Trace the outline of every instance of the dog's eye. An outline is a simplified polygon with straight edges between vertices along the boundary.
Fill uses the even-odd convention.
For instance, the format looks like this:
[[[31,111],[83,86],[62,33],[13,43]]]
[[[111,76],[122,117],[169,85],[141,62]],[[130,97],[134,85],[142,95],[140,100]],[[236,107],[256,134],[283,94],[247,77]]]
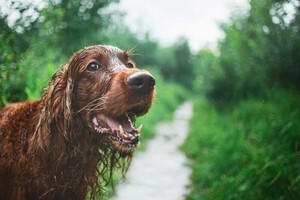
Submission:
[[[129,68],[133,68],[134,66],[134,64],[133,63],[129,61],[128,63],[127,61],[127,67]]]
[[[101,67],[101,65],[95,62],[93,62],[89,64],[87,68],[88,71],[95,71],[100,69]]]

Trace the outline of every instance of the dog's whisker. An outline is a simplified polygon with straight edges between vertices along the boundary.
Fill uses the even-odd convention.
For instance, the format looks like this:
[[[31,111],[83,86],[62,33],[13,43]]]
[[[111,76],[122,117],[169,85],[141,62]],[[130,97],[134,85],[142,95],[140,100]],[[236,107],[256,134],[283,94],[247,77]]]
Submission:
[[[99,105],[99,102],[103,101],[103,100],[107,98],[104,97],[100,97],[90,102],[86,105],[76,112],[77,113],[81,112],[81,111],[86,109],[91,106],[93,107]]]

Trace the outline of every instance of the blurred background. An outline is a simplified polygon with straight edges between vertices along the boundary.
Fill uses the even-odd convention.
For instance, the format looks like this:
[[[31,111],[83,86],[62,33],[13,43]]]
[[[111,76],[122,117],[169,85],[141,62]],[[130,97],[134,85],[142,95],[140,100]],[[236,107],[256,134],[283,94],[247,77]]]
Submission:
[[[180,103],[189,100],[193,102],[194,108],[189,134],[182,148],[191,161],[192,177],[186,199],[300,199],[300,154],[299,150],[300,132],[300,14],[300,4],[298,0],[238,0],[198,1],[169,0],[163,1],[127,0],[0,0],[0,108],[9,103],[40,98],[43,91],[52,75],[67,62],[74,52],[86,46],[97,44],[111,44],[123,49],[134,49],[133,58],[140,68],[146,68],[157,76],[157,101],[150,114],[141,119],[145,125],[144,140],[155,136],[154,126],[157,122],[170,119],[173,112]]]

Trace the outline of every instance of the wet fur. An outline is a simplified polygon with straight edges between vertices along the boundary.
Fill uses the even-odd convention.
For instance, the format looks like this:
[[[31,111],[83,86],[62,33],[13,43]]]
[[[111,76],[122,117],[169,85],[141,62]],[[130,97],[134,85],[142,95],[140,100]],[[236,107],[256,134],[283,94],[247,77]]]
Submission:
[[[90,122],[92,114],[102,112],[112,116],[125,112],[130,107],[142,105],[145,109],[139,115],[147,113],[154,99],[154,91],[146,97],[141,97],[130,93],[124,81],[127,76],[139,70],[135,68],[124,68],[127,62],[131,62],[128,52],[123,52],[116,48],[108,46],[91,46],[76,53],[64,67],[53,76],[41,100],[11,104],[4,108],[0,113],[0,199],[12,199],[16,200],[29,199],[85,199],[89,191],[92,199],[103,192],[103,187],[111,182],[112,171],[116,168],[121,168],[124,173],[130,162],[133,151],[124,151],[116,146],[112,145],[111,141],[105,137],[92,131]],[[87,66],[92,61],[101,62],[103,68],[100,72],[92,73],[86,70]],[[111,62],[110,55],[119,57]]]

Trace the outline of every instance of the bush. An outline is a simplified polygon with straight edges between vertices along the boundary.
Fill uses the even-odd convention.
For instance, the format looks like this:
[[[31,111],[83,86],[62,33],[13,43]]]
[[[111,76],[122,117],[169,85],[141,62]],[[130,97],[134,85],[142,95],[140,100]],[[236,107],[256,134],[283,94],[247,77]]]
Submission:
[[[213,108],[208,102],[203,99],[199,99],[195,100],[195,113],[191,123],[191,131],[183,147],[184,151],[192,160],[192,165],[193,173],[191,177],[192,181],[191,192],[188,197],[189,200],[201,199],[300,199],[300,194],[299,190],[300,184],[300,165],[299,161],[300,155],[299,148],[300,134],[300,108],[299,95],[291,92],[274,91],[264,100],[251,100],[243,101],[230,112],[224,113],[220,113]]]

